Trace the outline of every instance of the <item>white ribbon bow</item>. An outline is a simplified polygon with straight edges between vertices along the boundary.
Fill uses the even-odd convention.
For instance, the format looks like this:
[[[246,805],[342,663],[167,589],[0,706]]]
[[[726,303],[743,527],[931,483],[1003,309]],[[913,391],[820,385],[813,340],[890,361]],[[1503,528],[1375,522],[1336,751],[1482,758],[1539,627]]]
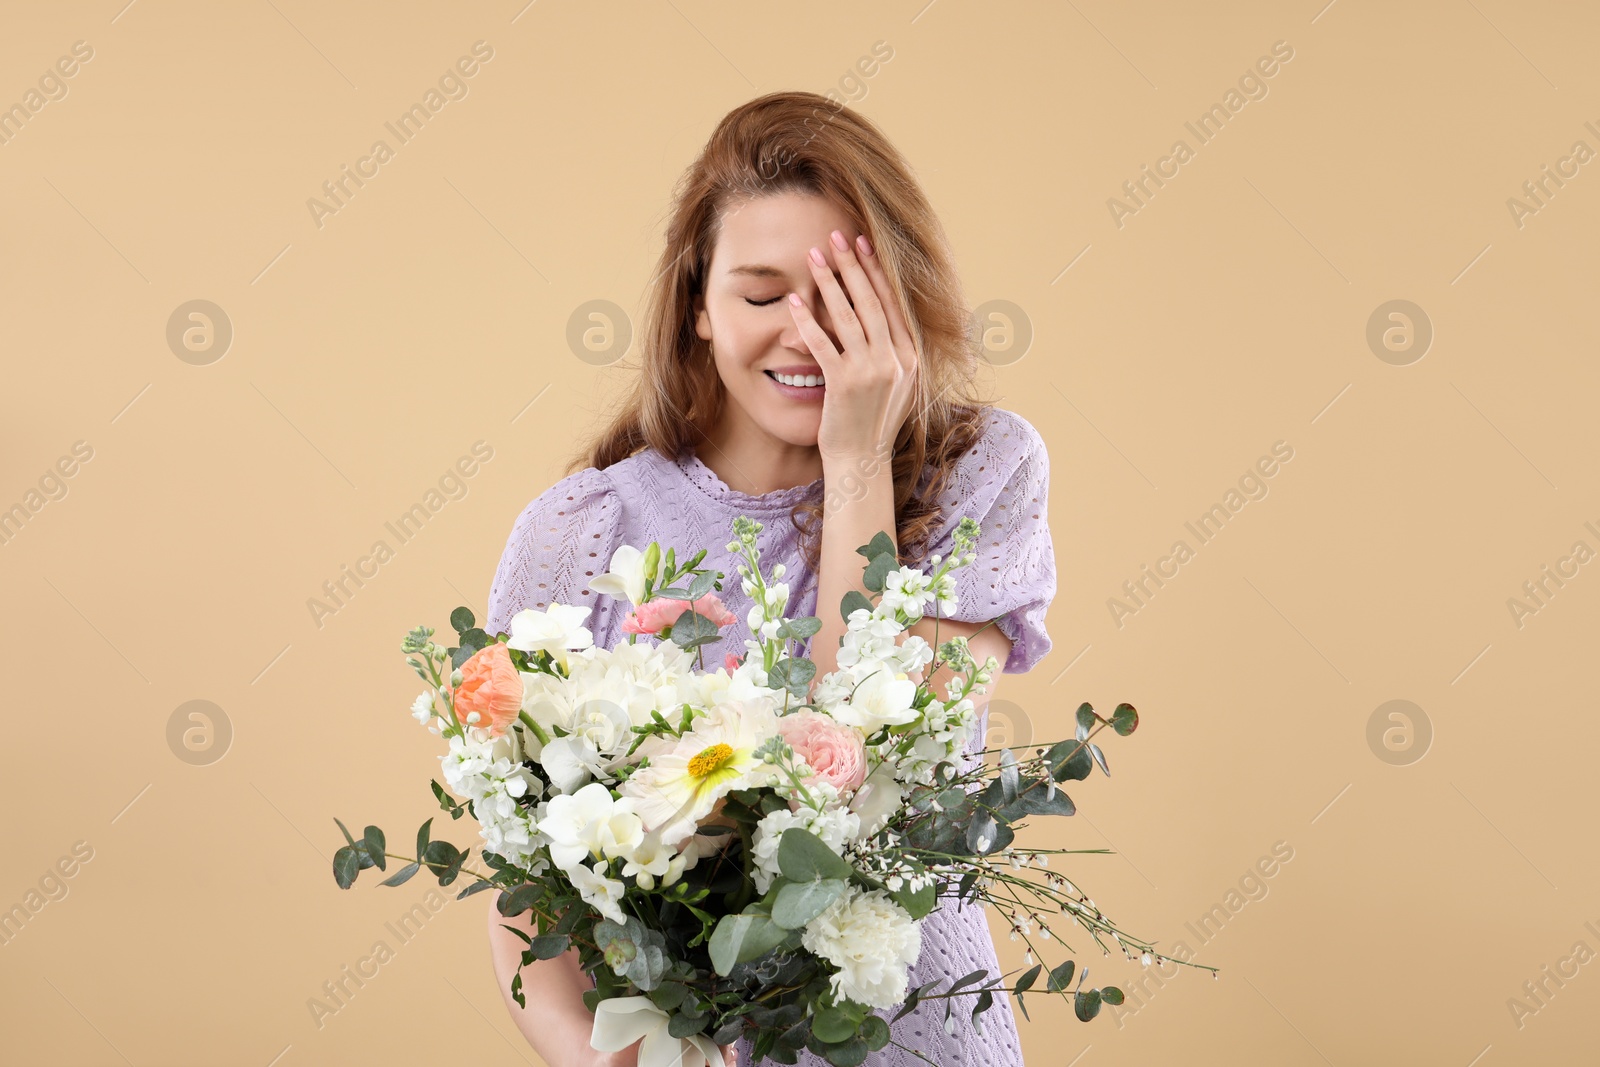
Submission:
[[[599,1051],[621,1051],[643,1038],[638,1055],[638,1067],[723,1067],[724,1059],[721,1049],[714,1041],[700,1034],[680,1039],[671,1037],[669,1030],[669,1015],[643,995],[602,1000],[597,1007],[590,1041],[591,1047]]]

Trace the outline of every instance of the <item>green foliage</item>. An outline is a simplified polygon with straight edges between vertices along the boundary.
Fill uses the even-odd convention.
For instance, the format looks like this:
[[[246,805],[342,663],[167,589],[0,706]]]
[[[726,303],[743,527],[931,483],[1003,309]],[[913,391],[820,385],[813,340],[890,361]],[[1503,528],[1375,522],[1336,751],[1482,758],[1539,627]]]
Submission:
[[[772,906],[772,919],[777,925],[786,929],[803,928],[832,904],[843,894],[848,884],[846,880],[837,878],[822,878],[817,880],[788,882],[781,887]]]
[[[802,827],[790,827],[781,834],[778,852],[779,867],[784,878],[792,882],[804,882],[816,879],[836,879],[848,881],[855,873],[855,869],[814,834]]]
[[[690,650],[720,638],[720,630],[710,619],[692,610],[685,610],[668,629],[673,643],[686,650]]]
[[[794,698],[802,700],[809,694],[809,686],[816,673],[815,663],[809,659],[801,658],[789,658],[778,661],[768,672],[767,687],[777,690],[785,690]]]
[[[624,924],[618,924],[608,919],[601,920],[594,927],[594,943],[618,977],[631,982],[646,993],[659,985],[668,967],[665,937],[660,930],[648,929],[638,917],[628,915]]]
[[[1112,722],[1113,728],[1118,735],[1125,736],[1129,735],[1137,728],[1139,720],[1137,711],[1131,704],[1121,703],[1114,709]]]
[[[841,614],[847,623],[854,610],[865,609],[870,612],[873,610],[873,604],[865,595],[858,590],[852,589],[845,594],[841,602]]]

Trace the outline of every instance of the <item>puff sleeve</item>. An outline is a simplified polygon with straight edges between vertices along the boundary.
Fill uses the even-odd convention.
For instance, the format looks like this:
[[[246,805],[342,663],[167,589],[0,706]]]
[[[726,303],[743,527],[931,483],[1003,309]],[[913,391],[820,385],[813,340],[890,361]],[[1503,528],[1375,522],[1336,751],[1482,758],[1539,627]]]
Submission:
[[[544,610],[553,602],[592,608],[588,626],[599,638],[602,612],[611,610],[614,600],[593,592],[588,585],[591,578],[606,571],[615,548],[622,542],[622,503],[608,475],[598,468],[586,468],[562,479],[527,505],[515,522],[493,580],[484,628],[490,635],[508,631],[511,617],[523,609]]]
[[[955,570],[958,607],[949,617],[958,621],[981,623],[992,621],[1012,642],[1011,653],[1002,667],[1003,673],[1026,673],[1050,651],[1052,643],[1045,627],[1045,614],[1057,588],[1055,559],[1047,512],[1049,464],[1044,442],[1034,427],[1018,414],[991,407],[986,431],[971,451],[958,463],[955,476],[942,490],[940,531],[926,552],[948,557],[954,547],[954,529],[963,516],[974,518],[980,526],[973,564]]]

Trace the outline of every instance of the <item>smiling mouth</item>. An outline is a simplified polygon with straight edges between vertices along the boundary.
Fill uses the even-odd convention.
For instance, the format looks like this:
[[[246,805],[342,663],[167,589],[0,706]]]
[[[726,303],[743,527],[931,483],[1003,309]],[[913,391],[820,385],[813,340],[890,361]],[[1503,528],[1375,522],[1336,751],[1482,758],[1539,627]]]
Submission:
[[[773,380],[785,385],[798,388],[822,388],[825,384],[825,380],[819,375],[779,375],[770,370],[762,372]]]

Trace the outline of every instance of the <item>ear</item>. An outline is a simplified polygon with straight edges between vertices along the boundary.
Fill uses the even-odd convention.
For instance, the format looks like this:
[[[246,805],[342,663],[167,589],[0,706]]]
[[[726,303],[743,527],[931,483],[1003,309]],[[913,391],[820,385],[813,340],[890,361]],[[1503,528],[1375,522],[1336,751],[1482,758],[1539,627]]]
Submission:
[[[708,313],[705,308],[703,295],[697,295],[694,299],[692,307],[695,317],[695,332],[700,339],[708,341],[712,340],[712,335]]]

